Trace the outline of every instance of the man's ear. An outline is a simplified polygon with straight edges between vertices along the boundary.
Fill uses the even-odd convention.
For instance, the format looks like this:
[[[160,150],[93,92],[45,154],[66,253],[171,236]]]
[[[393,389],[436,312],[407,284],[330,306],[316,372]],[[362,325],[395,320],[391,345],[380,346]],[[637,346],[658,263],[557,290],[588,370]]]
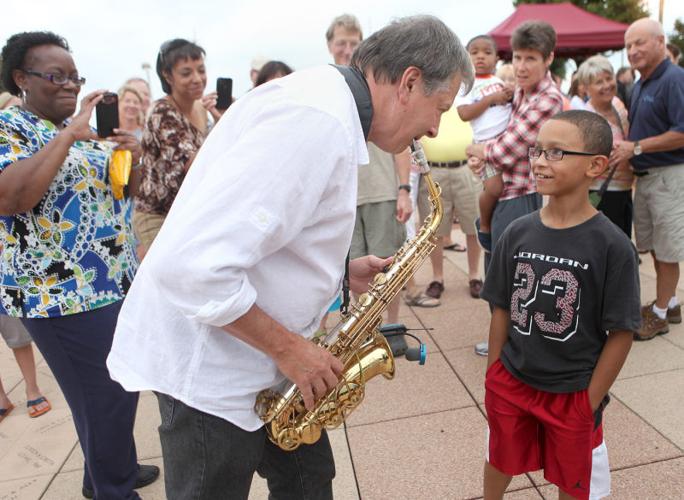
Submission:
[[[420,87],[419,83],[422,82],[422,71],[418,68],[414,66],[409,66],[403,73],[400,79],[398,91],[399,102],[402,104],[407,104],[411,93],[419,91]]]
[[[592,179],[594,179],[602,175],[607,171],[608,167],[608,157],[603,155],[598,155],[593,157],[590,163],[585,172],[586,176]]]

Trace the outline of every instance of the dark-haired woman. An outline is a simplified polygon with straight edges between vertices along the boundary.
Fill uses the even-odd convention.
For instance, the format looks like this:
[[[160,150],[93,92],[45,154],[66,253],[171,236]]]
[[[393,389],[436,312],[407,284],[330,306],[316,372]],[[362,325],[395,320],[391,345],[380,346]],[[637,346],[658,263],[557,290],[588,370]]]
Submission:
[[[0,314],[21,318],[56,378],[69,405],[85,459],[83,495],[100,499],[139,499],[134,489],[154,481],[160,472],[155,466],[138,467],[133,432],[138,394],[127,392],[109,377],[105,362],[112,343],[118,312],[137,266],[130,231],[124,221],[125,202],[114,198],[108,176],[111,147],[99,141],[88,123],[95,105],[102,99],[103,91],[92,92],[82,100],[80,112],[74,117],[79,92],[85,81],[79,74],[64,39],[49,32],[29,32],[11,36],[2,51],[2,84],[14,95],[22,97],[22,104],[0,112],[0,308]],[[119,130],[110,140],[131,151],[136,163],[140,155],[139,145],[132,134]]]
[[[260,70],[256,79],[255,86],[256,87],[274,79],[286,76],[292,73],[294,71],[288,65],[280,61],[269,61]]]
[[[166,96],[156,101],[152,106],[143,135],[142,178],[136,199],[133,224],[144,254],[155,238],[173,202],[187,172],[208,131],[207,110],[216,121],[222,116],[215,107],[216,101],[215,93],[203,97],[207,80],[203,49],[194,43],[181,39],[174,39],[163,44],[157,58],[156,69]]]

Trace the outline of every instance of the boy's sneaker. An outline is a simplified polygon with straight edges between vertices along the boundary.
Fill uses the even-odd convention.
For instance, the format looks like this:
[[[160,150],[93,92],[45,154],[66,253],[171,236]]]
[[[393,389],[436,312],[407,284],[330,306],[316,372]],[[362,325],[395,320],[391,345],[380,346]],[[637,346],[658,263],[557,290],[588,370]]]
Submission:
[[[488,342],[481,342],[477,344],[476,343],[474,350],[477,355],[484,356],[488,356]]]
[[[669,328],[668,319],[662,319],[658,317],[652,309],[652,307],[648,308],[642,308],[642,325],[639,331],[634,333],[634,339],[638,341],[645,341],[653,339],[658,335],[669,333]]]
[[[667,313],[667,319],[668,323],[673,324],[678,324],[682,322],[681,304],[677,304],[674,308],[668,308]],[[643,306],[641,310],[642,318],[644,317],[645,311],[650,310],[652,311],[652,308],[655,302],[653,301]]]

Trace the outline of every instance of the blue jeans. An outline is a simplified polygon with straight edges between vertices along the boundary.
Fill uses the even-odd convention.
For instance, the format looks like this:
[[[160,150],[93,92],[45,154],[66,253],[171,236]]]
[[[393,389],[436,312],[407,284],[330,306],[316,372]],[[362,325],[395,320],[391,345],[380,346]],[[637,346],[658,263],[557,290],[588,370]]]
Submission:
[[[106,359],[111,347],[117,319],[122,301],[96,310],[59,317],[22,320],[55,377],[70,408],[85,460],[83,486],[93,490],[97,500],[131,500],[140,498],[133,489],[138,469],[133,430],[138,400],[138,393],[129,393],[110,378],[106,365]]]
[[[532,193],[515,198],[501,201],[499,201],[496,206],[492,218],[491,228],[492,246],[492,253],[501,236],[507,228],[514,220],[538,210],[542,207],[542,196],[536,193]],[[485,273],[487,272],[491,259],[491,255],[487,252],[485,255]]]
[[[163,456],[166,493],[168,500],[244,500],[248,498],[254,472],[267,479],[271,500],[332,500],[332,480],[335,474],[334,460],[327,435],[324,431],[319,441],[312,445],[302,445],[294,451],[286,452],[270,442],[263,427],[256,431],[246,431],[225,420],[190,407],[168,395],[157,393],[161,419],[159,430]]]

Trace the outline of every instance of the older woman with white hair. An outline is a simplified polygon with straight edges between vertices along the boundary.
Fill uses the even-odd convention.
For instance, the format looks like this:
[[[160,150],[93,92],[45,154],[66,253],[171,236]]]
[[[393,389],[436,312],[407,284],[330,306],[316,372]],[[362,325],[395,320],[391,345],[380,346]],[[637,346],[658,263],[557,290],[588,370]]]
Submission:
[[[616,97],[617,85],[612,65],[607,58],[597,55],[586,60],[579,68],[577,75],[578,82],[583,85],[589,98],[585,109],[602,115],[608,122],[612,130],[614,143],[627,139],[629,125],[626,110],[620,99]],[[633,210],[632,197],[633,174],[629,161],[624,161],[617,164],[595,180],[590,189],[591,195],[598,208],[630,237],[632,230],[632,214]]]

